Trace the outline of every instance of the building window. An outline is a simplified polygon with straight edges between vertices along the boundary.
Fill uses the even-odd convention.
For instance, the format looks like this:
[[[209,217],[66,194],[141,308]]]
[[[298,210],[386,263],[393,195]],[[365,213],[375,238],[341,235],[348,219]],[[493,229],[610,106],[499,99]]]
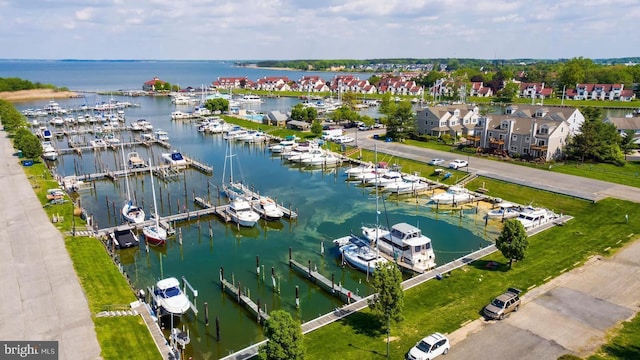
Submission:
[[[488,133],[489,137],[493,137],[493,136],[492,132],[490,132]]]
[[[510,149],[511,152],[517,152],[518,149],[517,146],[511,146]]]
[[[530,137],[528,135],[526,138],[525,136],[525,141],[528,142],[530,141]]]
[[[523,151],[524,154],[528,154],[529,153],[529,149],[528,148],[524,148]]]
[[[512,137],[512,141],[517,141],[517,135],[513,135]]]

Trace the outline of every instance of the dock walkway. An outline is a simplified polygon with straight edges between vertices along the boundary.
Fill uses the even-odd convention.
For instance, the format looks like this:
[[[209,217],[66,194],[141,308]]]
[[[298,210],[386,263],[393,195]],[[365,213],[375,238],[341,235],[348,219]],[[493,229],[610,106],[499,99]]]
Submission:
[[[322,289],[339,298],[344,302],[348,304],[362,300],[363,298],[340,285],[336,286],[334,279],[330,280],[321,274],[316,270],[311,268],[311,263],[310,260],[307,268],[290,257],[289,262],[292,267],[311,281],[319,285]]]
[[[169,345],[157,322],[152,318],[150,311],[147,305],[139,300],[137,306],[131,308],[140,315],[145,323],[163,359],[168,360],[175,358],[171,355],[172,350]]]
[[[223,291],[233,297],[235,301],[244,306],[254,315],[259,322],[263,322],[269,319],[269,315],[265,312],[260,309],[259,304],[257,304],[248,296],[242,293],[241,289],[237,287],[221,277],[220,279]]]

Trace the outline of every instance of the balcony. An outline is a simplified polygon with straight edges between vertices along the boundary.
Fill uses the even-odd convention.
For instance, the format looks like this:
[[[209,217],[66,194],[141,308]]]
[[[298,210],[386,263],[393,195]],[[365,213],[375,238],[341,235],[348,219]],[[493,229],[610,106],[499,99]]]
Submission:
[[[548,149],[548,145],[544,145],[532,144],[530,147],[531,150],[543,151],[547,151]]]
[[[489,141],[490,144],[493,145],[504,145],[505,142],[504,139],[500,139],[490,138]]]

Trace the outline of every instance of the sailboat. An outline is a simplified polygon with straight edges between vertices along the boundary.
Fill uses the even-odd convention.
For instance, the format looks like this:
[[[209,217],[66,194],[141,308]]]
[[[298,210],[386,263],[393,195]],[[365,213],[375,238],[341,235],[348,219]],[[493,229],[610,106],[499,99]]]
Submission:
[[[376,225],[372,227],[362,227],[364,237],[362,237],[351,234],[347,237],[334,240],[334,243],[339,246],[339,251],[344,261],[355,268],[368,274],[373,273],[377,266],[387,264],[388,260],[380,255],[377,246],[377,241],[382,235],[390,232],[379,225],[379,204],[378,187],[376,183]]]
[[[250,201],[251,193],[250,189],[240,182],[234,181],[233,174],[233,161],[232,146],[230,141],[228,144],[227,153],[225,157],[225,162],[223,170],[223,181],[226,177],[226,167],[228,162],[230,172],[229,181],[222,184],[223,193],[230,201],[239,198],[244,198]]]
[[[143,227],[143,233],[148,244],[156,246],[164,245],[166,242],[167,234],[166,230],[159,225],[159,216],[157,210],[157,205],[155,192],[155,188],[153,178],[151,159],[149,161],[149,166],[151,178],[151,183],[153,198],[154,210],[154,214],[155,224]]]
[[[122,215],[125,220],[132,223],[139,224],[145,221],[145,214],[144,210],[136,205],[131,197],[130,193],[130,189],[128,179],[127,164],[124,153],[124,144],[121,147],[123,159],[123,163],[124,169],[125,179],[127,194],[127,199],[122,209]]]

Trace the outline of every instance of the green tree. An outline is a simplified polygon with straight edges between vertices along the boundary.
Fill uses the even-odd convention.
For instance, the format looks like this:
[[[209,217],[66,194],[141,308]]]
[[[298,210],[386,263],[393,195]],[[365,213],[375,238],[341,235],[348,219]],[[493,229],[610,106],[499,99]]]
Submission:
[[[393,139],[401,141],[415,133],[415,115],[411,103],[405,100],[398,103],[393,114],[386,119],[387,135]]]
[[[636,148],[636,146],[634,143],[634,134],[635,134],[634,130],[625,130],[623,136],[621,136],[620,144],[620,148],[623,153],[625,156],[625,161],[626,159],[626,155],[630,154],[632,150]]]
[[[343,105],[330,114],[329,113],[329,118],[335,122],[338,123],[346,121],[350,123],[356,123],[359,119],[359,114],[354,110],[344,105]]]
[[[352,110],[355,110],[357,102],[357,97],[356,93],[349,91],[342,94],[342,104]]]
[[[29,140],[26,140],[30,137],[36,137],[28,128],[24,127],[20,127],[15,131],[14,136],[14,147],[20,150],[23,150],[25,143]]]
[[[402,275],[397,266],[392,263],[378,265],[373,273],[371,284],[376,293],[368,300],[369,308],[384,321],[390,319],[398,322],[403,320],[403,316],[402,312],[404,307],[404,293],[401,286],[402,279]]]
[[[205,107],[209,110],[214,113],[217,112],[225,112],[229,110],[229,101],[225,99],[221,98],[213,98],[215,99],[210,99],[205,102]]]
[[[582,162],[588,160],[600,162],[608,162],[620,166],[625,165],[624,154],[620,146],[622,140],[614,124],[604,122],[601,109],[593,107],[587,107],[580,109],[585,117],[585,121],[581,126],[580,133],[573,136],[569,141],[566,147],[566,154],[569,159],[578,160]]]
[[[33,159],[39,158],[43,154],[43,149],[41,144],[39,140],[35,135],[31,134],[31,136],[28,136],[23,139],[20,150],[22,150],[25,157]]]
[[[514,260],[519,261],[524,260],[528,246],[529,245],[526,231],[521,222],[516,219],[509,219],[504,224],[503,230],[496,240],[496,248],[501,251],[504,257],[509,260],[509,268],[511,268]]]
[[[371,84],[377,87],[379,84],[381,80],[381,77],[378,75],[372,75],[368,80],[370,84]]]
[[[307,115],[306,109],[304,105],[301,103],[297,103],[291,110],[291,116],[290,114],[291,119],[300,121],[304,121]]]
[[[312,134],[316,135],[314,136],[319,136],[321,135],[323,130],[323,126],[321,122],[317,119],[313,121],[310,129]]]
[[[23,126],[27,125],[26,119],[10,102],[0,99],[0,121],[7,131],[14,131]]]
[[[306,112],[304,120],[310,123],[312,123],[316,120],[318,116],[318,112],[316,108],[314,107],[307,107],[306,110]]]
[[[519,86],[517,83],[509,81],[502,89],[498,91],[497,96],[498,100],[501,102],[511,102],[517,95],[519,91]]]
[[[392,99],[390,93],[385,93],[382,97],[380,104],[378,108],[379,113],[383,115],[381,121],[383,124],[387,124],[388,118],[392,116],[396,112],[397,104]]]
[[[265,335],[269,340],[267,343],[259,348],[259,357],[264,360],[300,360],[304,359],[304,352],[303,337],[300,323],[292,318],[290,314],[282,310],[275,310],[270,313],[270,318],[265,322],[264,331]]]

